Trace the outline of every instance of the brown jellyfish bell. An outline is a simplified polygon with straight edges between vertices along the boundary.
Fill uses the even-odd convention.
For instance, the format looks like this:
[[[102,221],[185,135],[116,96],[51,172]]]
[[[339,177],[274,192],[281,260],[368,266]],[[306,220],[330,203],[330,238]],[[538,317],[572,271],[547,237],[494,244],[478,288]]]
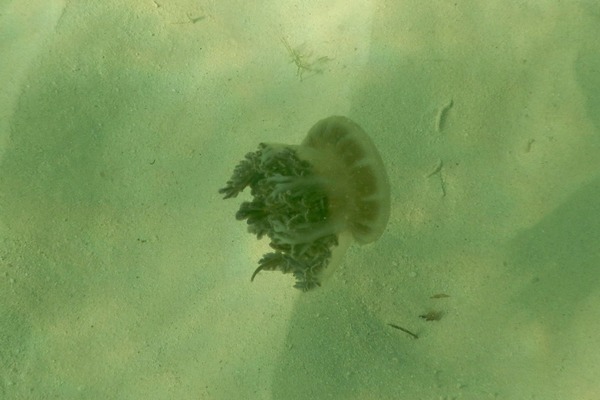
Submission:
[[[380,237],[388,222],[390,211],[390,194],[389,181],[381,158],[374,144],[360,126],[344,116],[331,116],[316,123],[300,145],[267,144],[261,143],[258,150],[248,154],[236,167],[232,177],[220,192],[227,198],[236,197],[245,187],[250,187],[253,200],[242,203],[235,217],[239,220],[247,220],[248,230],[260,239],[266,235],[271,240],[270,246],[274,251],[263,255],[251,279],[259,272],[265,270],[278,270],[284,273],[293,273],[296,279],[295,287],[306,291],[320,285],[335,269],[352,239],[361,244],[372,243]]]

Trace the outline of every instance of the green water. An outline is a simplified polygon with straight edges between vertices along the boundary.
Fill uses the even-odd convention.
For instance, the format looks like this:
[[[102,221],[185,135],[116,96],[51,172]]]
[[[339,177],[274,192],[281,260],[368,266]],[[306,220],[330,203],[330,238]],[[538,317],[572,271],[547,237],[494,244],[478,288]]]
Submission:
[[[0,399],[497,399],[594,400],[600,398],[600,243],[600,7],[596,1],[256,1],[4,1],[0,5]],[[219,193],[237,163],[261,142],[299,144],[315,121],[330,115],[347,115],[368,133],[380,152],[391,183],[391,218],[379,241],[365,246],[350,245],[339,268],[322,287],[306,293],[293,289],[293,276],[266,271],[249,280],[268,244],[256,240],[234,216],[240,202],[223,201]]]

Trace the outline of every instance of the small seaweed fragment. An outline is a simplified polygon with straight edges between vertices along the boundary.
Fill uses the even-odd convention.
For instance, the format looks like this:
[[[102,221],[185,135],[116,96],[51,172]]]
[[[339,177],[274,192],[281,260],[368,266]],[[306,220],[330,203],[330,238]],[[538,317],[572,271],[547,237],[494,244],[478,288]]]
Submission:
[[[302,82],[304,72],[322,73],[325,64],[331,60],[329,57],[325,56],[317,58],[312,57],[311,53],[306,53],[301,50],[301,47],[292,48],[288,41],[283,36],[280,39],[292,61],[297,66],[297,75]]]
[[[443,165],[443,160],[440,159],[435,168],[432,172],[427,175],[426,174],[426,178],[429,178],[435,175],[438,175],[440,180],[440,184],[442,193],[442,197],[446,197],[446,189],[445,180],[443,176],[442,171],[444,164]]]
[[[402,331],[406,333],[415,339],[418,339],[418,335],[408,330],[407,329],[397,325],[396,324],[388,323],[388,325],[394,328]]]
[[[451,99],[441,108],[440,108],[436,117],[435,128],[437,132],[441,132],[444,128],[448,113],[453,106],[453,99]]]
[[[424,314],[418,316],[421,318],[426,320],[424,321],[439,321],[442,317],[444,313],[441,311],[439,311],[432,310]]]

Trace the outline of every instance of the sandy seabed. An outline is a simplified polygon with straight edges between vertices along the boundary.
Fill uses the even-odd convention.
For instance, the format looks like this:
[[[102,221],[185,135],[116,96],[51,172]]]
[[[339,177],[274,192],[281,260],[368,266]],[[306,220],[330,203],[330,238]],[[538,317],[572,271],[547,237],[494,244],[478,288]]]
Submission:
[[[257,1],[9,1],[0,2],[0,399],[491,399],[598,400],[600,396],[600,98],[600,7],[596,1]],[[340,266],[322,288],[305,293],[292,289],[293,277],[265,271],[249,282],[257,261],[266,250],[234,217],[239,201],[223,201],[218,193],[239,160],[261,142],[299,143],[315,121],[330,115],[346,115],[359,123],[378,146],[391,181],[392,211],[387,230],[375,244],[350,246]],[[413,331],[417,339],[393,326]]]

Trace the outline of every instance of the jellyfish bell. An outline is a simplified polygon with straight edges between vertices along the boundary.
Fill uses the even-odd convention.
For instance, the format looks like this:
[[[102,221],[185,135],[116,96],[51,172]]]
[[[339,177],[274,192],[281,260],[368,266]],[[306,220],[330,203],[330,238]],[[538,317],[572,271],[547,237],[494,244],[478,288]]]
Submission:
[[[259,272],[265,270],[278,270],[284,273],[292,273],[296,278],[296,287],[305,291],[320,285],[335,269],[352,240],[362,244],[371,243],[381,236],[389,219],[390,207],[390,195],[389,182],[380,156],[372,141],[358,125],[346,117],[332,116],[318,122],[310,129],[306,138],[300,145],[261,144],[258,151],[247,154],[245,159],[235,168],[233,176],[220,191],[227,198],[236,197],[245,187],[250,186],[253,198],[252,202],[243,202],[236,216],[240,220],[247,220],[249,231],[259,237],[268,236],[271,241],[270,246],[275,251],[264,255],[251,279]]]
[[[300,158],[304,158],[312,164],[317,174],[325,178],[328,184],[327,191],[329,195],[331,218],[350,231],[354,239],[361,244],[371,243],[378,239],[385,229],[390,216],[390,192],[389,181],[381,158],[373,142],[360,126],[348,118],[341,116],[332,116],[317,122],[309,131],[298,151]]]

